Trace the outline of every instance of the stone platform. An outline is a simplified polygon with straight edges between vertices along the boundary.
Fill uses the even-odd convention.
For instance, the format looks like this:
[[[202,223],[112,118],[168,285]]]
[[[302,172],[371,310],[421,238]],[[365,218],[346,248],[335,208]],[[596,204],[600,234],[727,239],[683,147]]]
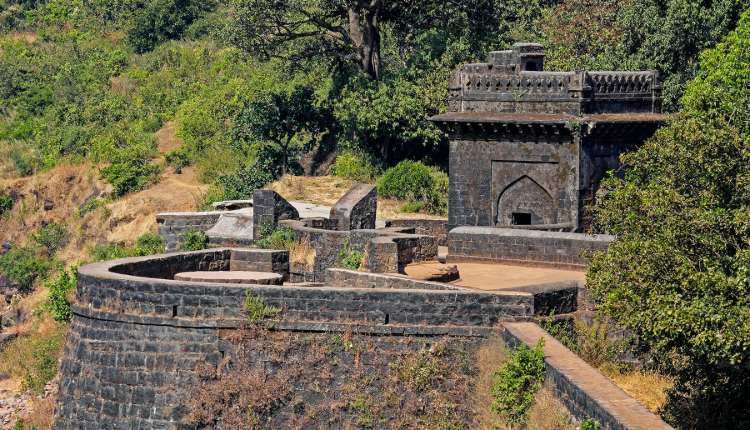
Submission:
[[[201,282],[210,282],[240,284],[273,285],[281,285],[283,282],[283,276],[276,273],[248,271],[196,271],[192,272],[184,272],[175,274],[174,279],[178,281]]]

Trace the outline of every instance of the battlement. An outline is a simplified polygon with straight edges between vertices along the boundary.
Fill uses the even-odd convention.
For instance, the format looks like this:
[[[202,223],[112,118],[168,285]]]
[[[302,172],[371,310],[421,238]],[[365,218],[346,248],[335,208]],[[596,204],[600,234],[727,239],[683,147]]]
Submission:
[[[448,110],[452,112],[493,112],[502,113],[515,112],[577,115],[603,113],[661,113],[661,82],[657,71],[544,71],[545,55],[542,45],[527,43],[516,43],[511,50],[490,52],[486,63],[473,63],[465,65],[454,73],[449,87]]]

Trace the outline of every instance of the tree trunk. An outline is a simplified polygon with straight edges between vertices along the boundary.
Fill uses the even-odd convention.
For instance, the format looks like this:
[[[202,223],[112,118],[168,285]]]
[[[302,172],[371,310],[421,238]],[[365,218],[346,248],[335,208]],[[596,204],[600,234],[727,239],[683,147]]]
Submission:
[[[381,62],[380,53],[380,40],[379,17],[381,9],[381,0],[373,0],[371,1],[361,1],[357,4],[349,7],[348,13],[349,17],[349,34],[358,56],[361,70],[367,74],[370,78],[375,80],[379,79]]]

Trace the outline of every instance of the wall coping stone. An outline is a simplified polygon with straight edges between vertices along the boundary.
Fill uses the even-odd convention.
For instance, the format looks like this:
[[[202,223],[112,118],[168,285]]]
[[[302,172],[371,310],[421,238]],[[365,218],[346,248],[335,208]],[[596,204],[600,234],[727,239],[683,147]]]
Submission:
[[[610,242],[615,239],[615,236],[603,234],[594,235],[582,233],[562,232],[522,229],[489,227],[461,226],[451,229],[449,234],[480,234],[507,237],[540,238],[574,240]]]

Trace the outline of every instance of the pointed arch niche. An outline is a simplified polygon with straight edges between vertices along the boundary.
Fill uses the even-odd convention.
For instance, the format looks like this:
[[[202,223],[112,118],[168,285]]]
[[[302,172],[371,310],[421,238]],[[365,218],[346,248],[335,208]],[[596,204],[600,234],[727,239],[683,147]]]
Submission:
[[[536,181],[527,175],[523,175],[506,186],[499,195],[497,201],[496,226],[517,225],[554,224],[556,220],[556,212],[554,200],[548,191]]]

